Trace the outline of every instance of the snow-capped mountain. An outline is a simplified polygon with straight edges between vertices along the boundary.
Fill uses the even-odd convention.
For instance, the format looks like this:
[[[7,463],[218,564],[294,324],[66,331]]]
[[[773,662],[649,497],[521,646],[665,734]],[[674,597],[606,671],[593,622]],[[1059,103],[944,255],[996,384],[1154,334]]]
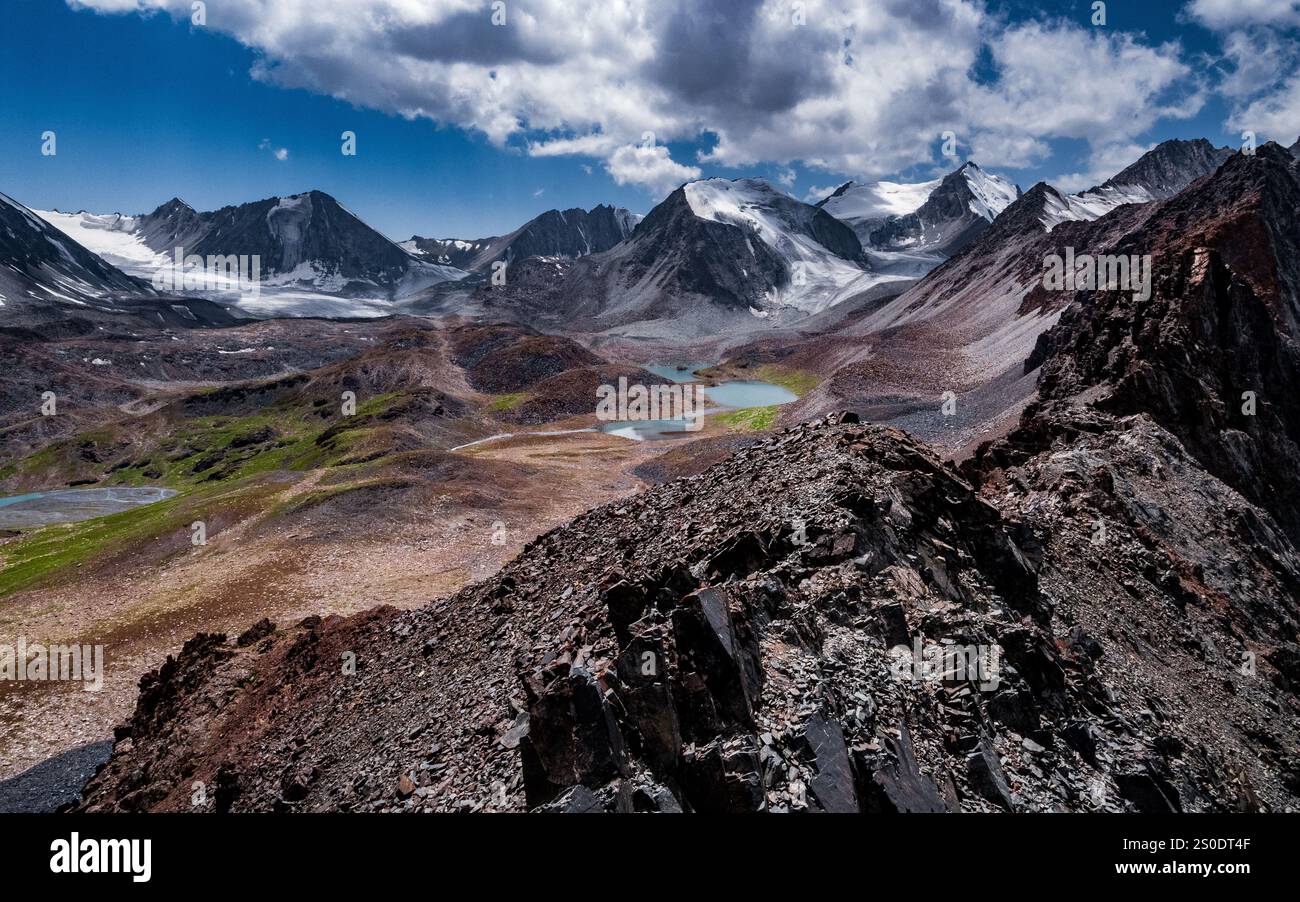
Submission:
[[[689,182],[656,207],[639,226],[628,243],[637,244],[636,258],[647,263],[650,270],[671,277],[663,284],[745,308],[758,317],[785,310],[812,314],[880,281],[879,275],[871,272],[861,245],[851,229],[825,211],[792,198],[764,179],[712,179]]]
[[[829,253],[839,259],[852,260],[861,258],[861,243],[838,222],[815,207],[796,200],[762,179],[734,179],[711,178],[687,183],[683,189],[692,213],[699,218],[729,224],[756,231],[763,242],[792,263],[800,259],[823,258]]]
[[[852,229],[820,208],[800,202],[761,179],[708,179],[687,183],[670,194],[639,223],[630,236],[607,251],[566,262],[534,258],[514,268],[507,287],[481,290],[482,301],[489,309],[549,328],[576,326],[592,331],[636,329],[638,334],[695,335],[744,330],[766,320],[793,321],[814,314],[893,277],[873,272]]]
[[[95,214],[86,212],[66,213],[55,211],[32,211],[48,224],[59,230],[82,246],[91,250],[108,263],[128,274],[147,281],[151,279],[155,271],[168,262],[167,257],[150,247],[139,231],[143,217],[129,216],[117,213]]]
[[[923,255],[941,260],[955,253],[980,234],[996,216],[1019,196],[1019,188],[1005,178],[985,171],[972,161],[941,179],[913,184],[882,181],[870,184],[846,183],[817,205],[851,226],[867,251],[883,252],[877,268],[888,268],[890,254]]]
[[[52,301],[84,306],[111,305],[111,299],[120,295],[151,296],[155,294],[152,288],[137,281],[44,220],[33,211],[4,194],[0,194],[0,306],[11,308],[36,302],[42,303]]]
[[[151,281],[159,271],[172,266],[178,247],[182,256],[216,257],[239,256],[258,257],[257,301],[249,302],[234,284],[207,291],[215,297],[229,297],[262,312],[359,313],[382,312],[388,303],[447,280],[463,278],[464,271],[417,258],[376,231],[324,192],[315,191],[225,207],[211,212],[198,212],[176,197],[149,213],[137,216],[35,211],[47,222],[132,275]],[[353,298],[363,302],[339,307],[330,298]]]
[[[1143,203],[1172,197],[1196,179],[1215,171],[1235,152],[1228,147],[1216,148],[1206,139],[1184,140],[1173,139],[1161,143],[1118,174],[1100,185],[1077,194],[1066,195],[1052,189],[1055,195],[1048,204],[1043,223],[1049,230],[1064,221],[1092,221],[1125,204]]]
[[[580,208],[547,211],[507,235],[473,240],[453,239],[434,239],[415,236],[400,244],[404,249],[428,261],[469,271],[482,271],[498,260],[510,263],[530,257],[575,258],[607,250],[629,236],[642,217],[627,210],[606,205],[599,205],[589,211]]]

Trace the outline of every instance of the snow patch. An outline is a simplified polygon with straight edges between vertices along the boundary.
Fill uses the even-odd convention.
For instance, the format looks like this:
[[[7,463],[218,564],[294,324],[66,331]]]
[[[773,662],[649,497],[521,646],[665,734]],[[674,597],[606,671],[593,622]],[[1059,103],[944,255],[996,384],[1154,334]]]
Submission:
[[[935,180],[917,183],[904,183],[881,181],[870,184],[853,183],[841,193],[828,199],[821,207],[837,219],[846,220],[882,219],[891,216],[903,216],[914,212],[922,206],[942,180]]]

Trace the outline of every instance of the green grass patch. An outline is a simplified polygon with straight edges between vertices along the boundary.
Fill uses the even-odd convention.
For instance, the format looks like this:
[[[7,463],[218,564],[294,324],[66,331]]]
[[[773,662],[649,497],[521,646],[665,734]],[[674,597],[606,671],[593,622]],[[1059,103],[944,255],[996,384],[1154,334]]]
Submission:
[[[733,365],[720,365],[699,370],[697,374],[703,378],[718,382],[733,380],[754,380],[768,382],[779,386],[801,397],[818,386],[822,382],[822,377],[810,371],[776,364],[764,364],[753,367],[740,367]]]
[[[242,507],[249,513],[268,509],[269,497],[284,490],[263,477],[274,472],[303,472],[338,465],[348,481],[339,491],[358,489],[357,476],[348,465],[353,454],[386,428],[385,415],[410,397],[406,392],[395,392],[367,399],[351,417],[341,417],[336,406],[281,403],[251,414],[199,416],[170,423],[146,436],[130,435],[131,421],[61,439],[4,470],[17,486],[43,487],[80,480],[96,480],[96,486],[161,486],[176,489],[180,495],[158,503],[72,524],[59,524],[25,531],[21,537],[0,547],[0,595],[47,584],[70,567],[89,565],[171,532],[186,531],[194,520],[212,521],[214,508]],[[381,446],[366,459],[374,467],[385,455]]]
[[[733,431],[765,431],[774,427],[779,407],[777,404],[763,407],[748,408],[714,415],[715,420]]]
[[[756,378],[782,387],[801,397],[818,386],[823,378],[810,371],[785,367],[773,364],[759,366],[751,378]]]
[[[496,396],[488,405],[489,410],[495,412],[502,412],[512,410],[518,407],[528,400],[530,396],[528,392],[516,392]]]
[[[18,486],[42,486],[90,479],[102,486],[162,486],[182,490],[215,482],[229,481],[281,470],[301,472],[342,462],[373,432],[386,412],[407,397],[400,391],[366,399],[352,416],[319,415],[316,408],[290,404],[275,405],[253,414],[200,416],[179,421],[142,443],[129,441],[124,425],[81,434],[54,443],[5,469]],[[87,460],[83,452],[89,442],[95,442],[105,460],[101,463]]]
[[[264,497],[284,487],[242,483],[238,485],[213,485],[149,505],[76,523],[51,525],[26,531],[22,537],[0,547],[0,596],[46,584],[68,569],[108,558],[169,534],[187,534],[195,519],[211,523],[217,510],[245,509],[250,513],[264,503]]]

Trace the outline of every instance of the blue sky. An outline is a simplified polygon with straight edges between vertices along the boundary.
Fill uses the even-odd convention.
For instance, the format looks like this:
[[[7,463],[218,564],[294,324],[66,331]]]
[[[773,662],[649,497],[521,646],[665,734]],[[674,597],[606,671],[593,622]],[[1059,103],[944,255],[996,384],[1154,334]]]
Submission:
[[[1091,26],[1091,2],[1032,3],[907,0],[912,10],[932,5],[926,19],[897,4],[853,25],[853,41],[841,40],[845,19],[828,4],[808,0],[808,23],[771,25],[772,7],[734,0],[732,7],[697,4],[661,19],[647,13],[625,22],[595,6],[580,14],[518,0],[504,26],[492,27],[490,3],[430,2],[427,15],[401,19],[385,0],[209,0],[203,26],[191,25],[189,3],[154,0],[7,0],[5,54],[0,57],[0,190],[39,209],[145,212],[176,194],[201,210],[318,187],[390,236],[478,237],[506,232],[545,209],[611,203],[644,212],[685,177],[762,175],[801,198],[850,178],[927,178],[956,164],[939,155],[941,125],[951,120],[963,153],[1029,187],[1041,178],[1076,190],[1110,175],[1150,144],[1171,137],[1203,137],[1234,146],[1243,115],[1290,144],[1300,131],[1287,70],[1268,77],[1244,71],[1252,61],[1294,67],[1298,13],[1292,0],[1255,0],[1251,12],[1239,13],[1225,0],[1108,3],[1105,28]],[[41,132],[57,132],[57,156],[41,156]],[[357,156],[340,154],[340,132],[357,133]],[[137,5],[168,10],[119,11]]]

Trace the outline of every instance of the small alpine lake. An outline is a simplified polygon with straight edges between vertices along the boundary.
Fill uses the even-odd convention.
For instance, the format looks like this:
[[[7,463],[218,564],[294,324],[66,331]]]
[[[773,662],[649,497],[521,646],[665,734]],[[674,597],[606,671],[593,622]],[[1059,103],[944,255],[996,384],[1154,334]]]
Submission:
[[[161,487],[110,487],[98,488],[61,489],[0,497],[0,528],[27,528],[62,523],[70,523],[116,513],[165,500],[178,494],[175,490]]]

